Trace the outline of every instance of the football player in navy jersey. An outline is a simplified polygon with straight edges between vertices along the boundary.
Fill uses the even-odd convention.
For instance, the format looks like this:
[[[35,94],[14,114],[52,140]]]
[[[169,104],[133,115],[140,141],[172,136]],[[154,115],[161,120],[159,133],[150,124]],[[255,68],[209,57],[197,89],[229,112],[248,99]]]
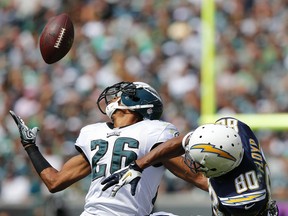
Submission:
[[[114,172],[128,165],[138,158],[142,157],[158,145],[178,135],[178,131],[175,126],[170,123],[159,120],[163,110],[163,106],[162,101],[159,95],[150,85],[140,82],[120,82],[106,88],[100,95],[97,101],[97,104],[101,112],[109,117],[111,121],[92,124],[82,128],[75,144],[79,154],[68,160],[59,171],[52,167],[48,161],[43,157],[36,144],[36,139],[38,128],[28,128],[21,118],[12,111],[10,113],[15,121],[19,129],[22,144],[26,151],[35,169],[51,193],[63,190],[79,180],[91,174],[91,184],[85,200],[84,210],[81,216],[90,216],[94,215],[107,216],[116,216],[149,215],[152,211],[157,195],[158,188],[164,172],[166,168],[179,177],[196,185],[204,190],[208,190],[207,178],[201,175],[192,173],[190,169],[184,165],[184,157],[179,157],[164,161],[154,166],[149,167],[143,172],[141,182],[141,187],[132,187],[131,194],[128,188],[121,190],[113,200],[110,196],[112,189],[103,192],[101,182],[108,176]],[[139,173],[142,171],[132,164],[134,171]],[[137,184],[140,178],[135,178],[130,184]],[[173,215],[171,214],[165,213],[165,215]]]
[[[199,126],[196,130],[191,132],[184,136],[173,138],[155,149],[142,158],[135,161],[138,166],[143,169],[166,158],[177,156],[185,152],[185,164],[195,173],[201,173],[209,178],[209,190],[212,206],[212,211],[214,216],[263,216],[278,216],[278,208],[275,201],[271,198],[270,179],[269,169],[260,145],[255,135],[248,125],[234,118],[227,117],[219,119],[215,124],[208,124]],[[124,185],[130,183],[136,175],[132,167],[130,167],[123,172],[119,172],[110,176],[104,180],[107,188],[116,185],[113,190],[115,194]],[[142,174],[138,172],[138,179]]]

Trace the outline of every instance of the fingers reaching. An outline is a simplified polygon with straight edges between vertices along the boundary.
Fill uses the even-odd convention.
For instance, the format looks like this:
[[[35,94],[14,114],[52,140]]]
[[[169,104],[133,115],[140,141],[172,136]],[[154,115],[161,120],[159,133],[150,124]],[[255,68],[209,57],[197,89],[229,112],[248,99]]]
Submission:
[[[30,144],[34,144],[35,146],[37,134],[39,130],[39,128],[35,127],[31,129],[28,128],[25,124],[23,120],[12,111],[10,110],[9,112],[16,124],[17,124],[19,131],[22,145],[25,147]]]

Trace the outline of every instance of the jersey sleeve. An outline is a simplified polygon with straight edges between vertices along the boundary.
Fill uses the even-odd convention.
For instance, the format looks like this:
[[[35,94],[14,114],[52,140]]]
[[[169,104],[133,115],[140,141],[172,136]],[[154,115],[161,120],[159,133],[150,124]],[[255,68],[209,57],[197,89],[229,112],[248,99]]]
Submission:
[[[151,131],[146,134],[147,138],[147,141],[146,152],[150,152],[153,148],[160,144],[165,142],[177,136],[179,136],[179,132],[177,128],[172,124],[171,123],[158,121],[154,121],[152,126],[151,124]]]
[[[83,127],[80,131],[79,135],[76,140],[75,145],[75,147],[82,149],[84,147],[80,144],[85,142],[84,141],[85,136],[83,136],[83,129],[84,131]]]
[[[78,152],[83,153],[84,153],[87,158],[89,158],[89,156],[90,152],[91,152],[89,148],[91,147],[86,144],[87,143],[87,139],[88,139],[87,135],[89,127],[88,126],[84,126],[86,127],[83,127],[80,131],[78,138],[76,140],[75,144],[75,148],[76,148]]]
[[[160,135],[157,141],[157,143],[162,143],[166,141],[175,137],[179,136],[179,132],[177,128],[172,124],[168,124],[168,125],[163,131]]]

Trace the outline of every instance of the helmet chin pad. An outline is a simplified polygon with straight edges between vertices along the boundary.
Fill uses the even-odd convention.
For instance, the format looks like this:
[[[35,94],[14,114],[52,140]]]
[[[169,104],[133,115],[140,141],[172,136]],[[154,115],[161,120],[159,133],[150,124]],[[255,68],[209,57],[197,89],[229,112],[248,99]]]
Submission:
[[[111,119],[112,116],[114,112],[118,109],[119,109],[119,101],[121,100],[120,96],[117,100],[112,102],[107,105],[105,111],[107,116]]]

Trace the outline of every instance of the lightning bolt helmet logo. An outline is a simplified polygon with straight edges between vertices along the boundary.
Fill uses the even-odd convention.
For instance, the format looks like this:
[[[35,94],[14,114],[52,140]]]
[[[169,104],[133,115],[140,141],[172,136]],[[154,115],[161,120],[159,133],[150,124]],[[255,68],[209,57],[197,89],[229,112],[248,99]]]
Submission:
[[[219,157],[221,157],[229,160],[236,161],[236,158],[228,152],[218,148],[214,145],[210,144],[196,144],[192,146],[191,146],[190,150],[202,149],[201,150],[201,152],[205,152],[215,154]]]

